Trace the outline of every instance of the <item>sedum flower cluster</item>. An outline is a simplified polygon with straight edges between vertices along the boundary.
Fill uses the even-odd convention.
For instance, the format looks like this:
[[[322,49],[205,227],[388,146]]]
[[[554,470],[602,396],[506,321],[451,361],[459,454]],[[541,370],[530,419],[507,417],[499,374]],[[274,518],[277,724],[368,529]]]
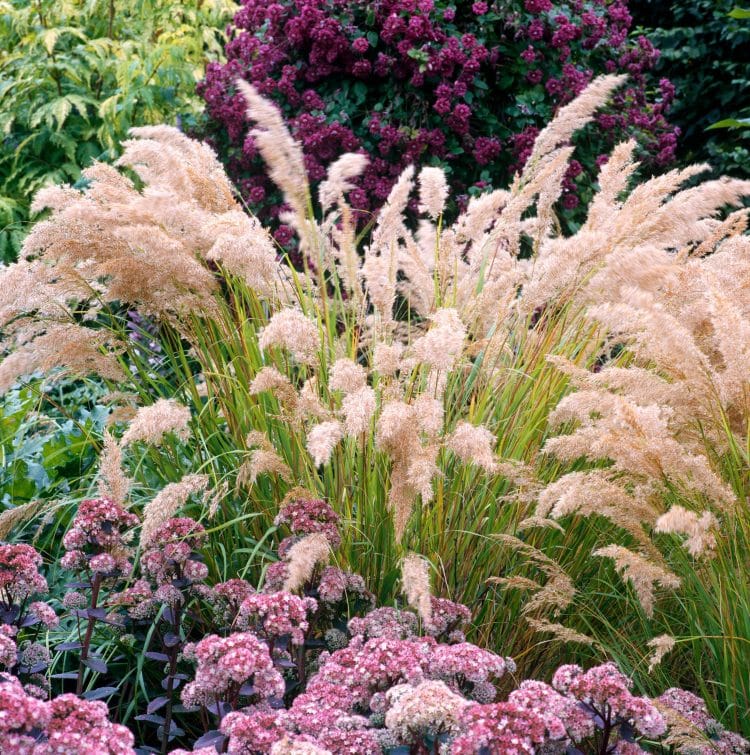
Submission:
[[[130,552],[127,535],[129,530],[139,522],[138,517],[108,498],[96,498],[82,501],[78,508],[74,521],[63,537],[63,543],[66,553],[61,560],[62,568],[107,576],[129,572],[131,565],[129,560]]]
[[[72,694],[63,694],[46,703],[27,693],[16,677],[0,675],[0,748],[9,755],[52,755],[60,753],[67,755],[135,755],[134,736],[127,727],[110,722],[106,703],[83,700]]]

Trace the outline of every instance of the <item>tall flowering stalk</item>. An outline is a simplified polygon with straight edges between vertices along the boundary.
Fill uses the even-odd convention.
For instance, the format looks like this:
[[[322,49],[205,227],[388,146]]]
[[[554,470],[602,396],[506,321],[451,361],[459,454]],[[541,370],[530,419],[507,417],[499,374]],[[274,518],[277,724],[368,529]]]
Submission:
[[[131,570],[131,551],[127,543],[127,533],[138,521],[138,516],[127,511],[110,499],[102,498],[85,500],[81,503],[71,526],[62,540],[66,552],[60,561],[63,568],[79,572],[84,577],[83,581],[70,585],[75,588],[91,589],[87,608],[73,608],[77,617],[85,619],[85,632],[80,638],[80,654],[76,685],[76,693],[80,695],[83,689],[84,668],[88,667],[98,673],[106,673],[107,667],[103,660],[90,656],[93,633],[97,620],[106,619],[106,610],[100,606],[100,591],[105,583],[114,584]]]

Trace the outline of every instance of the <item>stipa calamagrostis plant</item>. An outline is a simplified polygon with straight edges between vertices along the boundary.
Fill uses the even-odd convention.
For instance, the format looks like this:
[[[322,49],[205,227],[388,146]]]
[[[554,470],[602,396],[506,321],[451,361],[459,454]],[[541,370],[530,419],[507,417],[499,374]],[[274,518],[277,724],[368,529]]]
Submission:
[[[732,439],[743,422],[741,365],[726,367],[732,345],[711,321],[734,310],[720,297],[722,274],[742,288],[744,242],[739,216],[721,223],[716,214],[750,191],[746,182],[723,180],[680,189],[700,168],[670,172],[627,192],[635,166],[632,142],[618,146],[602,170],[587,221],[574,237],[557,234],[554,210],[571,153],[570,140],[622,79],[598,78],[541,133],[526,167],[508,189],[476,197],[452,226],[443,224],[446,178],[433,168],[403,172],[361,250],[345,194],[367,158],[348,154],[334,164],[316,199],[306,186],[301,153],[274,107],[241,81],[256,141],[288,203],[288,222],[296,229],[306,268],[297,272],[280,260],[268,232],[234,202],[231,187],[211,151],[167,127],[136,129],[119,163],[137,173],[142,189],[114,167],[98,164],[88,171],[85,191],[58,186],[39,193],[34,206],[52,211],[29,235],[21,262],[3,270],[2,325],[9,354],[0,366],[0,385],[36,369],[94,373],[136,393],[144,404],[172,398],[191,408],[196,443],[175,443],[173,454],[151,454],[138,471],[173,483],[191,471],[231,483],[218,509],[227,522],[240,510],[259,515],[243,524],[242,535],[261,541],[290,485],[301,485],[329,499],[349,524],[343,549],[383,599],[395,593],[401,556],[410,549],[428,558],[448,595],[477,605],[476,633],[533,664],[545,662],[533,632],[576,642],[596,628],[581,607],[608,567],[603,556],[620,554],[654,572],[646,586],[677,584],[652,529],[684,532],[691,548],[708,547],[720,534],[719,513],[735,509],[736,490],[720,477],[720,460],[746,446],[718,441],[713,454],[695,450],[724,426]],[[123,302],[158,322],[168,379],[139,360],[115,314]],[[562,527],[557,519],[595,512],[607,520]],[[546,585],[513,573],[513,563],[541,569]],[[720,389],[709,391],[701,372],[729,370]],[[550,414],[554,425],[578,424],[571,434],[548,439]],[[499,592],[503,585],[536,591],[525,609],[515,592]],[[420,215],[408,218],[405,208],[416,190]],[[676,494],[685,513],[667,508],[664,493]],[[677,397],[682,380],[694,391],[689,402]],[[645,584],[634,565],[619,571]],[[529,620],[528,628],[512,619],[520,612]],[[659,363],[674,348],[669,370]],[[690,310],[687,293],[702,302]]]

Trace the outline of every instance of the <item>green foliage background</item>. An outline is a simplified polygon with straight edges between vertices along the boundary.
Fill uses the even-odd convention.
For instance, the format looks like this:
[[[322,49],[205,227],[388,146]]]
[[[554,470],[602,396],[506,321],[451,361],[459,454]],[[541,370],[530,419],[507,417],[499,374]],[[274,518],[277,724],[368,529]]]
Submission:
[[[163,0],[0,0],[0,260],[15,258],[29,220],[29,200],[42,185],[78,181],[81,169],[96,159],[115,158],[130,126],[157,123],[189,125],[201,107],[193,89],[203,73],[205,61],[222,54],[223,26],[235,8],[231,0],[185,0],[179,3]]]
[[[678,160],[681,164],[708,161],[717,173],[743,177],[750,177],[750,124],[738,125],[730,129],[706,130],[715,123],[727,119],[750,119],[750,22],[741,11],[748,4],[730,0],[632,0],[629,4],[635,22],[661,52],[661,59],[657,66],[657,73],[670,79],[676,88],[676,99],[670,114],[671,121],[679,125],[683,132],[678,144]]]

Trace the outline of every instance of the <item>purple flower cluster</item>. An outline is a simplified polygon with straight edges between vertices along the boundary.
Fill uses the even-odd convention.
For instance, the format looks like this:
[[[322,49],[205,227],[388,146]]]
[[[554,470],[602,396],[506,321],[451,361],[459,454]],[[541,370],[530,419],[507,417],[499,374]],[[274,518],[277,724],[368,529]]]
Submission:
[[[379,0],[373,3],[332,0],[244,0],[229,30],[225,64],[211,63],[199,88],[210,117],[205,133],[217,149],[254,212],[271,221],[282,211],[282,199],[267,179],[253,138],[246,134],[245,105],[233,82],[240,76],[253,83],[259,91],[277,102],[292,132],[302,146],[309,177],[315,184],[324,177],[327,165],[344,152],[365,151],[370,157],[369,165],[348,198],[364,217],[382,204],[397,177],[408,163],[448,165],[456,193],[460,195],[478,184],[501,186],[528,158],[531,134],[550,119],[556,108],[574,98],[594,76],[607,72],[628,72],[629,88],[616,97],[601,128],[580,147],[584,177],[569,176],[562,204],[572,210],[586,185],[585,173],[593,169],[596,158],[627,136],[636,137],[650,160],[660,166],[672,161],[678,132],[665,118],[675,92],[664,80],[656,90],[646,75],[658,60],[658,51],[643,36],[634,43],[627,38],[632,20],[625,0],[584,0],[571,4],[542,0],[460,3],[454,8],[416,0]],[[277,224],[276,239],[284,246],[292,239],[291,228]]]
[[[60,561],[63,568],[107,575],[117,572],[126,572],[130,569],[129,552],[126,540],[126,532],[138,523],[139,518],[108,498],[96,498],[82,501],[70,528],[63,537],[63,546],[67,552]]]
[[[340,545],[341,539],[339,532],[340,517],[326,501],[318,499],[295,499],[284,505],[276,516],[274,522],[276,526],[286,525],[295,537],[318,533],[325,535],[331,547],[335,549]],[[293,542],[293,538],[288,538],[279,545],[279,552],[282,557],[288,545]]]
[[[235,623],[240,629],[251,630],[268,641],[272,642],[286,635],[290,635],[292,644],[301,646],[305,640],[305,632],[309,629],[308,616],[317,610],[317,602],[311,597],[302,598],[287,592],[280,591],[269,593],[256,593],[248,596],[242,603]]]
[[[203,526],[189,517],[171,518],[155,530],[147,542],[147,548],[141,558],[141,566],[145,575],[154,580],[158,586],[172,585],[175,580],[185,579],[192,582],[204,580],[209,569],[200,561],[196,552],[205,534]]]
[[[32,546],[21,544],[0,545],[0,607],[9,610],[12,605],[24,601],[35,594],[48,592],[47,580],[37,570],[42,563],[42,557]]]
[[[83,755],[135,755],[133,734],[124,726],[109,722],[107,706],[101,702],[83,700],[72,694],[63,694],[49,702],[45,702],[28,693],[15,677],[0,674],[0,740],[3,752],[18,755],[52,755],[56,753],[79,753]]]

